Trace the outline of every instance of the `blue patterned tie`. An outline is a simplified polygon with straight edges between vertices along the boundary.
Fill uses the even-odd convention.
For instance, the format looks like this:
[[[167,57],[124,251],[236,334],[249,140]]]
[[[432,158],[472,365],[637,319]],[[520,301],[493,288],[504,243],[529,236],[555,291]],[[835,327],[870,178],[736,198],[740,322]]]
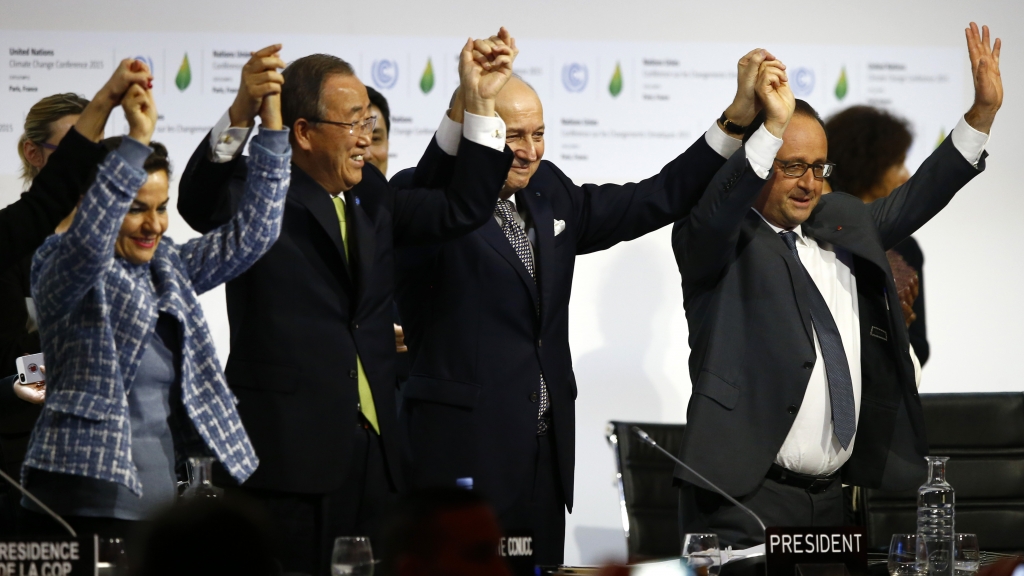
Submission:
[[[823,297],[801,261],[796,248],[797,234],[791,231],[784,231],[779,234],[804,272],[807,283],[807,295],[813,327],[817,335],[823,357],[831,402],[832,420],[835,434],[844,450],[848,448],[856,430],[856,415],[852,381],[847,356],[835,321]]]
[[[499,200],[496,206],[495,213],[502,222],[501,228],[516,253],[536,283],[535,267],[529,239],[525,231],[515,220],[513,214],[515,208],[510,200]],[[538,436],[547,433],[547,421],[544,416],[549,407],[549,396],[543,373],[540,373],[540,387],[538,419]]]

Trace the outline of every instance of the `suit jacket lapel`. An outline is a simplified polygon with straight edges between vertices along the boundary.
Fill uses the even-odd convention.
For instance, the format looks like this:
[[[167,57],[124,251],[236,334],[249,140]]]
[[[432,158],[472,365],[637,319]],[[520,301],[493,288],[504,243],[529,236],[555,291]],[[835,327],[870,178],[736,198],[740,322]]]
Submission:
[[[788,270],[794,295],[808,339],[813,343],[813,331],[809,308],[803,297],[807,288],[808,277],[806,271],[800,263],[796,261],[783,240],[757,213],[751,210],[748,216],[754,223],[756,227],[755,234],[760,237],[766,246],[783,260]]]
[[[374,223],[361,205],[361,201],[358,195],[346,191],[345,196],[349,228],[348,235],[350,246],[351,265],[357,269],[356,280],[359,295],[361,300],[373,266],[376,247],[376,236]]]
[[[833,206],[826,200],[827,196],[822,199],[811,216],[804,224],[804,232],[814,238],[842,248],[878,266],[884,270],[888,270],[888,263],[884,251],[878,249],[877,230],[871,222],[870,227],[860,224],[851,218],[844,218],[842,212],[838,206]]]
[[[351,280],[351,273],[348,269],[348,264],[341,236],[340,225],[334,205],[328,193],[317,183],[303,171],[293,164],[290,188],[288,194],[306,207],[331,239],[341,258],[346,267],[346,275]]]
[[[526,206],[531,218],[535,232],[536,244],[534,251],[535,269],[537,273],[537,282],[540,288],[541,300],[541,319],[546,315],[546,303],[552,302],[552,287],[554,276],[554,250],[553,246],[554,238],[554,221],[552,209],[545,197],[538,191],[532,191],[528,187],[517,195],[517,201]]]
[[[536,283],[527,270],[499,225],[494,218],[490,218],[478,231],[481,235],[517,272],[534,301],[536,307],[539,303],[539,295]]]

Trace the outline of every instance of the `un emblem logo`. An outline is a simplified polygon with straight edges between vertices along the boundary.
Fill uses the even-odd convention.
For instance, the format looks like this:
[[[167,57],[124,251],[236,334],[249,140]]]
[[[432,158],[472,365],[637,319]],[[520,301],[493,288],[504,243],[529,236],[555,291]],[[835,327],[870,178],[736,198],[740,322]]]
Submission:
[[[580,92],[584,90],[588,81],[588,70],[586,65],[575,63],[570,63],[563,66],[562,73],[562,81],[566,90],[570,92]]]
[[[373,62],[371,69],[371,76],[374,84],[381,89],[388,89],[392,88],[396,85],[398,77],[398,64],[395,60],[381,59]]]
[[[813,91],[815,84],[815,75],[811,68],[801,67],[796,69],[795,73],[791,76],[792,80],[791,85],[792,90],[796,96],[801,97],[809,96]]]

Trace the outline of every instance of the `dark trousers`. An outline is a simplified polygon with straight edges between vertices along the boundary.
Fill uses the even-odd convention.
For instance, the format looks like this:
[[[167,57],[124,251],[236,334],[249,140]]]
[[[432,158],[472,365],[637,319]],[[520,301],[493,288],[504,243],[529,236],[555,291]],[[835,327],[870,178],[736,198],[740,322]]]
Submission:
[[[802,488],[780,483],[766,478],[756,491],[738,500],[759,516],[766,527],[779,526],[839,526],[844,524],[844,508],[841,482],[838,478],[823,493],[813,494]],[[730,546],[742,548],[764,543],[764,534],[757,522],[743,511],[716,493],[684,482],[680,489],[679,511],[680,523],[680,537],[684,538],[686,533],[717,533],[721,547]]]
[[[278,544],[277,554],[285,573],[295,573],[326,576],[330,574],[330,560],[334,539],[341,536],[370,536],[373,550],[379,553],[383,523],[397,502],[397,495],[385,464],[383,447],[379,437],[365,422],[354,429],[354,448],[351,469],[344,482],[337,490],[327,494],[303,494],[248,488],[244,486],[228,489],[226,498],[250,501],[254,499],[264,507],[275,532],[273,541]]]
[[[529,533],[533,534],[534,561],[537,565],[548,566],[562,564],[564,556],[565,520],[565,501],[558,469],[553,429],[547,434],[537,437],[537,455],[533,475],[528,475],[533,485],[524,487],[514,504],[507,510],[499,513],[499,520],[505,532],[511,535]]]

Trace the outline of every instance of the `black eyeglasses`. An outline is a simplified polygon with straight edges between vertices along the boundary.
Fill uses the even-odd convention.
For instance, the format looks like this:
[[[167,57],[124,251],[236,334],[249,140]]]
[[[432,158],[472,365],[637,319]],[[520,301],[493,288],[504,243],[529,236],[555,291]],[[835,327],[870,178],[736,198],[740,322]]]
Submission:
[[[36,142],[36,144],[43,148],[47,150],[54,151],[58,148],[58,145],[53,144],[46,142]]]
[[[801,177],[806,173],[808,169],[811,169],[814,177],[818,179],[829,177],[833,171],[836,165],[835,163],[827,163],[811,164],[800,162],[792,162],[786,163],[777,159],[774,161],[780,165],[784,174],[789,177],[797,178]]]
[[[376,123],[377,116],[371,116],[364,120],[352,122],[344,122],[330,121],[317,118],[311,118],[307,119],[308,122],[319,123],[340,126],[345,126],[349,128],[349,133],[353,135],[364,135],[372,133]]]

